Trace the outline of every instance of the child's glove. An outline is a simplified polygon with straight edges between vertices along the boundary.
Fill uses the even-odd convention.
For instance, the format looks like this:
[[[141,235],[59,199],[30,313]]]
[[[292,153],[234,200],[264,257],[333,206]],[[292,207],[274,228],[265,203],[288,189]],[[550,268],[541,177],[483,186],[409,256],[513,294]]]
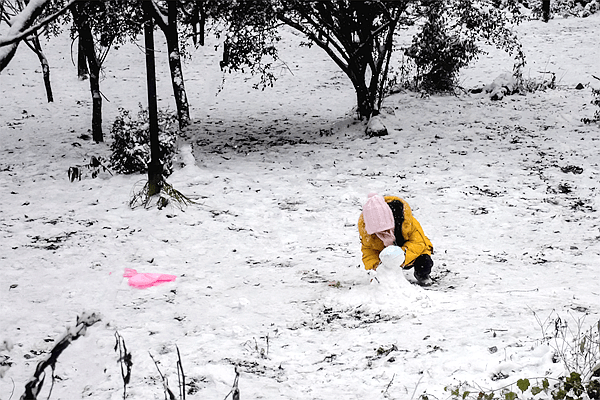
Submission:
[[[384,264],[388,268],[395,268],[402,267],[404,263],[405,257],[404,251],[401,247],[392,245],[387,247],[379,253],[379,258],[382,264]]]

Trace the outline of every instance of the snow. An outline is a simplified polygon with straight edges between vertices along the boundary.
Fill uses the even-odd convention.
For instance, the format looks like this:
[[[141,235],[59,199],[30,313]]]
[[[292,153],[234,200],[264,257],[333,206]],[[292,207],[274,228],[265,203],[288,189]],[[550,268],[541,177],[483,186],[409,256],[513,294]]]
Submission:
[[[581,118],[594,116],[591,89],[575,90],[577,83],[594,84],[600,50],[596,40],[600,16],[583,19],[553,19],[548,24],[532,20],[521,26],[531,79],[548,79],[547,70],[556,73],[558,88],[491,101],[487,94],[425,97],[414,93],[399,93],[386,99],[381,115],[390,135],[368,139],[363,124],[353,120],[355,99],[350,83],[320,49],[297,47],[300,38],[287,32],[276,87],[257,92],[246,75],[222,75],[218,66],[219,54],[211,45],[195,51],[183,70],[194,123],[187,130],[170,184],[199,203],[183,209],[129,209],[127,202],[146,177],[102,174],[70,183],[68,167],[85,164],[93,156],[107,156],[110,126],[121,106],[136,111],[138,103],[146,104],[143,52],[135,45],[124,46],[108,56],[103,83],[105,145],[82,139],[92,125],[88,82],[80,82],[71,61],[69,38],[61,37],[46,45],[56,103],[47,104],[36,57],[23,46],[0,78],[1,96],[0,229],[0,361],[10,365],[0,382],[0,399],[19,397],[37,364],[82,313],[100,312],[103,318],[63,352],[57,363],[52,398],[120,399],[124,391],[114,332],[122,336],[133,361],[128,399],[162,399],[164,395],[155,360],[177,394],[177,345],[190,392],[186,398],[223,399],[231,390],[238,366],[241,399],[415,398],[424,393],[441,400],[450,396],[443,388],[464,383],[491,389],[515,383],[520,378],[561,375],[564,365],[553,362],[554,344],[544,342],[544,325],[558,316],[572,324],[592,325],[600,319],[598,277],[599,244],[598,199],[599,126],[582,124]],[[411,271],[380,270],[381,284],[373,284],[362,266],[356,221],[369,191],[405,197],[435,247],[432,288],[412,285]],[[464,72],[463,86],[487,85],[512,66],[511,60],[494,51]],[[143,290],[130,287],[123,275],[127,267],[144,273],[173,274],[177,280]],[[160,106],[174,108],[165,51],[158,59]],[[42,393],[48,394],[49,376]]]

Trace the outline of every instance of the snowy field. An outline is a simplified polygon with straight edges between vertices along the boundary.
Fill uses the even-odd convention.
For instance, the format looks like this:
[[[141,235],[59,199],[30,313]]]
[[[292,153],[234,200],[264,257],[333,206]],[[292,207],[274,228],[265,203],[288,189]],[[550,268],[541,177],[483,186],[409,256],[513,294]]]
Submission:
[[[81,139],[91,128],[89,82],[78,80],[72,63],[68,36],[53,40],[44,47],[51,66],[55,103],[47,104],[37,58],[24,45],[0,79],[0,189],[0,340],[1,400],[18,399],[38,363],[82,312],[99,312],[103,319],[65,350],[56,365],[52,399],[122,399],[123,383],[115,345],[118,331],[132,355],[133,365],[128,399],[164,399],[162,384],[153,357],[177,394],[177,345],[186,377],[187,399],[224,399],[231,390],[238,366],[241,399],[415,399],[425,393],[431,398],[446,399],[450,394],[443,389],[464,382],[487,389],[513,384],[520,378],[560,376],[564,364],[552,362],[553,349],[542,340],[556,317],[586,328],[600,320],[599,126],[582,124],[581,118],[594,116],[590,85],[600,84],[592,75],[600,76],[600,14],[586,19],[553,19],[547,24],[532,20],[519,27],[529,63],[524,76],[542,82],[555,72],[558,88],[491,101],[485,94],[423,97],[414,93],[398,93],[386,99],[382,113],[391,135],[367,139],[363,124],[353,120],[354,94],[350,83],[320,49],[297,48],[299,38],[289,32],[284,37],[279,79],[273,88],[256,92],[247,76],[222,75],[217,65],[221,55],[210,46],[196,50],[184,70],[194,123],[187,131],[170,184],[199,203],[184,209],[130,209],[126,202],[145,177],[102,174],[70,183],[67,170],[109,153],[110,127],[121,106],[136,112],[139,103],[146,104],[144,57],[139,47],[128,45],[109,55],[101,87],[104,97],[104,145]],[[434,246],[434,286],[425,289],[392,277],[381,285],[371,285],[362,264],[356,221],[370,191],[405,197]],[[463,73],[462,82],[466,89],[489,83],[513,64],[505,55],[493,51]],[[124,269],[177,275],[176,281],[147,289],[129,288]],[[158,59],[160,106],[174,108],[164,52]],[[50,383],[49,370],[42,397],[46,399]]]

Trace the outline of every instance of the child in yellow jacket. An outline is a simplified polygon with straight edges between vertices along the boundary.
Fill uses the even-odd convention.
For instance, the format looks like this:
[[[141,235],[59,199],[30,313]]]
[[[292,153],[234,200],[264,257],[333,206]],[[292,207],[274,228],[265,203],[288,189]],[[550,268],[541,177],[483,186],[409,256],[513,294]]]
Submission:
[[[401,247],[405,254],[405,260],[401,267],[405,269],[415,268],[414,275],[420,285],[429,286],[432,282],[430,275],[433,264],[431,257],[433,250],[433,245],[424,233],[420,224],[413,216],[410,207],[406,201],[398,197],[392,196],[382,196],[371,192],[358,221],[358,228],[361,240],[362,260],[366,270],[375,270],[381,261],[379,257],[380,252],[386,247],[394,245]]]

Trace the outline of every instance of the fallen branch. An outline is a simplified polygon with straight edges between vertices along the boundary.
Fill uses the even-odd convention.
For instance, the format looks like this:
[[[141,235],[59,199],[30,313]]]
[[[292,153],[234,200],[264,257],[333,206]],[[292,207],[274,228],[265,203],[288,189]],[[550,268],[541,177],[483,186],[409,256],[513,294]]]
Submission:
[[[42,388],[45,377],[45,370],[48,366],[52,368],[54,383],[54,372],[57,360],[60,355],[72,342],[85,334],[88,327],[93,325],[101,320],[100,315],[95,313],[88,314],[84,312],[77,320],[76,325],[67,329],[65,334],[56,344],[44,360],[40,361],[33,376],[25,386],[25,391],[20,400],[36,400],[38,395]]]

